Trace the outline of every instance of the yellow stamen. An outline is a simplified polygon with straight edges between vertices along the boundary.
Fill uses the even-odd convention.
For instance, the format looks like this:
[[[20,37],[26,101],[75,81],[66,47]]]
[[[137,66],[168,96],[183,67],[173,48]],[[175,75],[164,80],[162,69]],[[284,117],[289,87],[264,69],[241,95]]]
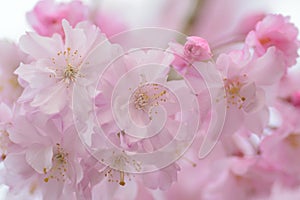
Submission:
[[[184,160],[192,165],[192,167],[196,167],[198,165],[196,163],[192,161],[188,158],[184,156],[181,157],[184,159]]]
[[[124,172],[122,171],[120,171],[120,180],[119,184],[122,186],[126,185],[125,184],[124,177]]]

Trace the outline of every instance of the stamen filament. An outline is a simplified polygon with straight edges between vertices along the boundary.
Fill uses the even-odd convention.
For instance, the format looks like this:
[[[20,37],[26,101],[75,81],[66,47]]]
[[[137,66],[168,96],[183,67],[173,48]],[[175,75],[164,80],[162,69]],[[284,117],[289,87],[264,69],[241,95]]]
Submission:
[[[124,177],[124,172],[122,171],[120,171],[120,180],[119,184],[122,186],[126,185],[125,184]]]
[[[184,156],[182,156],[182,159],[189,163],[194,167],[198,166],[197,165],[197,164],[188,158]]]

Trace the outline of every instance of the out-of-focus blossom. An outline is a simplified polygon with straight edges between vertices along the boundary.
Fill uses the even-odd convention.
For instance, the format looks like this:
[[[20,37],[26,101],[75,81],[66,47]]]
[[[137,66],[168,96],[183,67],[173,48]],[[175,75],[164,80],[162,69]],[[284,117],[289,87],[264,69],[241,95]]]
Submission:
[[[281,181],[288,181],[284,175],[285,174],[278,171],[267,165],[268,164],[256,157],[246,158],[236,158],[232,157],[227,159],[216,161],[218,162],[213,165],[215,169],[211,171],[211,179],[207,181],[203,189],[204,193],[200,194],[203,199],[222,199],[226,200],[235,199],[253,199],[261,197],[267,198],[270,194],[270,191],[274,182]],[[222,165],[224,167],[219,167]]]
[[[73,0],[69,2],[61,3],[55,2],[55,0],[40,0],[31,12],[27,13],[27,19],[29,23],[32,27],[39,35],[44,36],[51,36],[56,32],[64,37],[65,32],[64,32],[62,24],[63,19],[67,20],[72,27],[74,27],[80,22],[85,21],[89,21],[94,24],[100,28],[101,32],[105,33],[108,37],[121,32],[127,29],[125,21],[118,17],[119,16],[108,12],[96,11],[90,6],[85,5],[81,0]]]
[[[88,7],[82,4],[82,2],[78,0],[71,1],[70,3],[56,3],[55,0],[43,0],[38,2],[33,10],[27,14],[27,18],[30,24],[37,33],[43,36],[51,36],[55,33],[60,33],[58,34],[65,35],[62,25],[62,20],[64,19],[68,20],[71,26],[75,27],[77,23],[88,19]]]
[[[256,200],[280,200],[284,199],[295,200],[299,198],[300,194],[300,188],[295,188],[293,189],[286,187],[283,185],[277,183],[273,185],[271,195],[269,197],[265,198],[260,198]]]
[[[258,13],[256,14],[252,14],[248,16],[246,16],[242,21],[241,19],[240,25],[237,26],[236,29],[235,33],[238,34],[242,34],[246,36],[249,32],[255,29],[256,25],[259,21],[263,20],[263,18],[267,15],[263,13]]]
[[[198,35],[204,38],[213,46],[228,40],[236,42],[236,38],[238,42],[244,39],[244,34],[240,38],[241,34],[238,28],[246,28],[245,26],[252,25],[252,23],[246,23],[241,26],[241,21],[249,16],[253,16],[253,12],[255,16],[258,11],[266,12],[266,8],[268,4],[266,1],[254,2],[248,2],[236,0],[210,0],[208,1],[202,1],[201,9],[198,12],[194,26],[191,34]]]
[[[263,20],[257,23],[255,30],[249,33],[246,39],[246,44],[255,48],[255,52],[258,56],[262,56],[267,50],[269,48],[273,46],[277,49],[281,51],[285,57],[284,59],[286,67],[290,67],[296,63],[296,59],[298,56],[297,52],[299,45],[299,41],[297,40],[298,30],[293,24],[289,22],[289,18],[281,15],[275,15],[271,14],[266,16]]]
[[[109,37],[119,33],[126,30],[128,28],[126,25],[125,21],[122,20],[118,15],[114,14],[107,13],[103,13],[99,11],[93,18],[95,18],[91,20],[94,21],[95,25],[97,25],[103,33],[105,33],[107,37]]]
[[[297,129],[292,130],[287,126],[285,131],[276,132],[269,136],[264,139],[260,147],[262,153],[262,157],[267,161],[275,168],[291,176],[299,173],[299,168],[298,168],[300,161],[297,155],[299,154],[300,148],[300,137],[299,130]],[[294,177],[296,181],[300,181],[299,177]]]
[[[287,71],[286,75],[282,78],[279,85],[278,96],[281,101],[284,101],[288,103],[291,103],[293,106],[298,107],[300,106],[300,78],[299,80],[300,71],[298,66],[291,68]]]
[[[17,99],[21,94],[22,90],[19,83],[18,82],[17,77],[14,73],[14,70],[19,66],[20,62],[26,62],[26,57],[19,49],[17,45],[11,42],[2,40],[0,42],[0,101],[7,103],[5,104],[13,105]]]

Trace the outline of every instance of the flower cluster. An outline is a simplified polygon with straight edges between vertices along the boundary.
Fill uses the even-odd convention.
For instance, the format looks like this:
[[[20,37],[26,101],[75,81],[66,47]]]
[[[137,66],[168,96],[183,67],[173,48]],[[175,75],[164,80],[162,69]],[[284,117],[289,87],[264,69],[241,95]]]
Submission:
[[[299,70],[296,64],[299,45],[297,28],[291,23],[289,18],[278,14],[265,14],[257,18],[241,31],[232,31],[240,36],[235,40],[226,40],[219,42],[212,42],[196,35],[184,36],[184,40],[165,40],[162,48],[146,45],[141,47],[135,31],[113,36],[128,27],[122,20],[111,18],[109,14],[99,13],[77,0],[67,3],[56,3],[51,0],[43,0],[26,16],[35,32],[29,32],[22,36],[17,44],[3,40],[0,41],[0,125],[1,183],[8,186],[7,199],[190,199],[222,199],[227,200],[254,199],[297,199],[300,195],[300,125],[298,121],[300,114],[300,95]],[[144,38],[156,37],[152,29],[145,30],[151,33]],[[163,38],[162,32],[157,33]]]

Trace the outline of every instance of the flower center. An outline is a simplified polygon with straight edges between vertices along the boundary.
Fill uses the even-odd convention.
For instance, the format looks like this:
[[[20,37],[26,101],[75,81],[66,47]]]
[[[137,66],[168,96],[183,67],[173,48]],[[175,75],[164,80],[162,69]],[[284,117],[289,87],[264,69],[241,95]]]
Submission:
[[[135,98],[134,103],[136,109],[140,110],[144,110],[149,103],[149,95],[148,97],[147,93],[144,93],[143,92],[135,94]]]
[[[132,105],[133,103],[135,109],[139,111],[142,111],[148,113],[150,119],[152,118],[151,113],[152,108],[161,104],[167,102],[167,97],[168,93],[166,89],[162,86],[158,84],[154,83],[147,83],[149,84],[144,84],[139,86],[133,93],[132,98]]]
[[[241,89],[244,85],[244,83],[240,81],[240,80],[238,77],[234,79],[229,79],[225,78],[224,81],[224,86],[226,93],[227,94],[223,97],[227,99],[227,108],[231,107],[229,106],[231,105],[236,106],[240,109],[242,108],[245,101],[246,101],[246,97],[242,96],[240,93]]]
[[[53,74],[49,75],[50,79],[52,77],[58,78],[60,80],[62,80],[68,84],[76,81],[76,79],[82,75],[79,72],[80,67],[82,62],[82,57],[83,56],[79,55],[78,50],[72,51],[71,48],[67,48],[67,50],[63,51],[59,51],[56,58],[51,58],[54,67],[49,67],[55,71],[55,74]],[[89,63],[84,63],[87,64]]]
[[[68,152],[67,154],[58,142],[56,145],[56,153],[53,155],[52,160],[52,168],[47,172],[46,168],[44,168],[44,174],[47,176],[44,178],[44,182],[48,182],[51,179],[56,179],[54,180],[65,182],[66,180],[66,176],[68,161],[67,156],[68,158]]]
[[[63,77],[64,81],[69,82],[75,82],[76,78],[78,74],[78,69],[77,69],[71,66],[73,65],[69,64],[68,65],[65,70],[63,74]]]
[[[128,157],[124,151],[117,153],[113,150],[112,154],[108,160],[110,164],[107,169],[104,173],[105,177],[108,178],[108,182],[115,182],[122,186],[125,186],[126,182],[125,183],[125,178],[126,176],[129,181],[131,181],[131,174],[125,171],[130,168],[134,168],[134,170],[138,172],[141,171],[141,164],[135,160],[131,159],[129,156]],[[100,161],[104,162],[106,161],[103,157]]]

